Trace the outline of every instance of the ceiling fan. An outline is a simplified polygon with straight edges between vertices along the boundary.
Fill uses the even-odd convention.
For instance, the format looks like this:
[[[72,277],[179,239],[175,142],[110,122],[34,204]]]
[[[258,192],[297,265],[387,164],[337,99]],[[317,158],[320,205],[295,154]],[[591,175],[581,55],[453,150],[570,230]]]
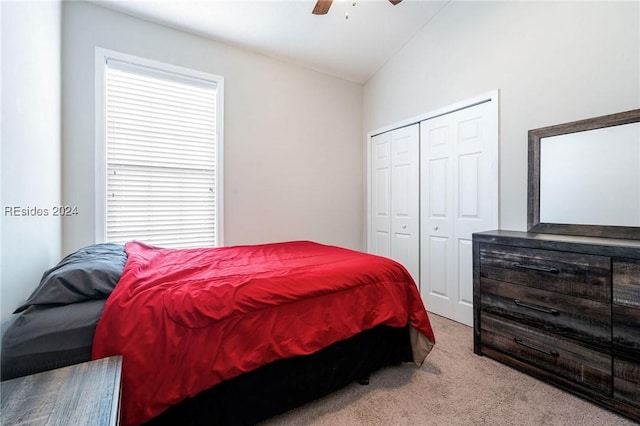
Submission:
[[[327,14],[328,11],[332,4],[333,0],[318,0],[312,12],[313,14],[318,15],[322,15]],[[402,1],[403,0],[390,0],[388,1],[394,5],[396,5]]]

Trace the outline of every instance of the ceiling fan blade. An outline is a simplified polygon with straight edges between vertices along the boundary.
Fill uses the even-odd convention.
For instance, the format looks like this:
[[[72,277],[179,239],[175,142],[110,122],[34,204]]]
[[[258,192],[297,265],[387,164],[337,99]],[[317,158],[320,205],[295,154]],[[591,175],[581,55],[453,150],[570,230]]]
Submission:
[[[313,14],[318,15],[323,15],[327,13],[331,5],[333,0],[318,0],[312,12]]]
[[[394,6],[401,2],[403,0],[389,0]]]

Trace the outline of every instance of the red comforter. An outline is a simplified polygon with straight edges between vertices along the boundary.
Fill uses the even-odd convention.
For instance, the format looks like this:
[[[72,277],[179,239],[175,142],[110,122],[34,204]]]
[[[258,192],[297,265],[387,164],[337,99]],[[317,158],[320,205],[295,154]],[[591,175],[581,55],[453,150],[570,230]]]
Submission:
[[[421,364],[435,341],[432,329],[415,283],[401,265],[388,259],[350,250],[308,242],[298,242],[205,249],[163,249],[132,242],[125,245],[128,259],[120,281],[107,301],[95,334],[93,349],[93,359],[118,354],[123,354],[122,420],[125,425],[139,424],[149,420],[171,406],[220,382],[278,359],[310,353],[380,324],[400,327],[409,323],[414,331],[412,340],[424,340],[423,350],[414,351],[415,361]]]

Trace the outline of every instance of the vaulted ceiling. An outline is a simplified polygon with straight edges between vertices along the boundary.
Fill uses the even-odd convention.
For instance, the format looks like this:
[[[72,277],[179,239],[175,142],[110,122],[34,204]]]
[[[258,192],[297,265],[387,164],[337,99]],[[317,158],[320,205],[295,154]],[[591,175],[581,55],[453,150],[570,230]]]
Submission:
[[[397,52],[451,0],[405,0],[394,6],[387,0],[357,0],[354,7],[352,0],[334,0],[327,15],[312,15],[316,0],[94,0],[93,3],[151,21],[307,67],[357,83],[364,83]]]

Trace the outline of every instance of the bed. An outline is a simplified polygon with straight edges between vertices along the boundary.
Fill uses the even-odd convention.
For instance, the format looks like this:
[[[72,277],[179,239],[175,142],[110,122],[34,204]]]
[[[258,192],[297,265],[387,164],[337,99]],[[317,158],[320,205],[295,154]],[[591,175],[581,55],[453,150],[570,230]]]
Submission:
[[[253,424],[327,394],[355,380],[365,381],[371,372],[387,365],[409,361],[421,364],[436,341],[415,283],[403,267],[388,259],[351,250],[304,241],[207,249],[162,249],[133,241],[124,246],[100,243],[75,252],[46,273],[32,296],[16,310],[18,317],[2,337],[2,380],[89,359],[118,354],[123,354],[122,424]]]

